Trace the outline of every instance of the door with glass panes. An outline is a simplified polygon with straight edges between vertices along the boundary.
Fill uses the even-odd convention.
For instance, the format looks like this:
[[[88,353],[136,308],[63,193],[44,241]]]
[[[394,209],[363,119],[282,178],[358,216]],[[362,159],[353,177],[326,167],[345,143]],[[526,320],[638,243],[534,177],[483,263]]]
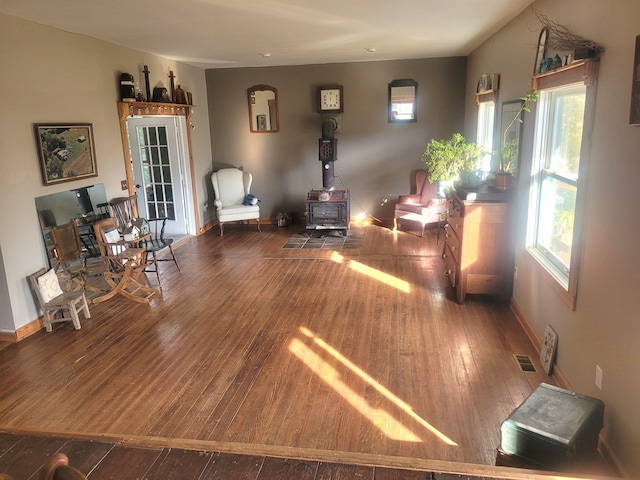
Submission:
[[[145,117],[143,118],[127,118],[127,125],[136,193],[138,197],[139,216],[147,218],[167,218],[165,234],[184,234],[188,232],[187,215],[185,211],[185,177],[179,139],[178,117]]]

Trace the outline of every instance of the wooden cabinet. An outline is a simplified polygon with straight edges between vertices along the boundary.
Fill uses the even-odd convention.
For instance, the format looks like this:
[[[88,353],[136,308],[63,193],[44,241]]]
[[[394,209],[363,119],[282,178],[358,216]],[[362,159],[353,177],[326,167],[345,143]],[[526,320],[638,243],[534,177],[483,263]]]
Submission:
[[[503,300],[507,302],[511,295],[513,263],[511,225],[511,210],[510,195],[501,192],[496,195],[486,195],[493,200],[476,199],[482,195],[468,195],[464,192],[456,191],[448,196],[449,212],[446,228],[443,255],[445,270],[451,284],[455,288],[458,303],[464,303],[467,294],[490,294],[499,296]]]

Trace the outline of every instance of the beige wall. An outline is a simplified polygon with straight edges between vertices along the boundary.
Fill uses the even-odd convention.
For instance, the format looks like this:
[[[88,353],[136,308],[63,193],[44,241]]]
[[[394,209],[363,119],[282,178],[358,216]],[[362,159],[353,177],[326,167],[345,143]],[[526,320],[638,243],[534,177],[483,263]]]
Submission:
[[[514,300],[540,337],[549,323],[559,335],[557,365],[575,390],[603,399],[606,405],[605,434],[607,442],[629,473],[640,477],[640,389],[640,379],[634,361],[640,349],[640,296],[636,291],[640,283],[640,260],[636,254],[640,232],[635,195],[640,175],[640,128],[628,126],[635,38],[640,32],[640,2],[633,0],[606,1],[602,0],[539,0],[532,5],[551,19],[566,26],[573,32],[604,45],[598,81],[594,131],[592,135],[585,223],[576,312],[567,308],[540,277],[524,250],[524,233],[527,210],[527,181],[520,182],[518,211],[517,278],[514,290]],[[516,99],[529,89],[540,25],[532,11],[527,10],[469,56],[466,125],[471,131],[475,127],[474,86],[482,72],[499,72],[501,76],[500,101]],[[528,113],[525,119],[525,143],[522,172],[530,171],[533,115]],[[596,364],[604,370],[602,392],[594,386]]]
[[[0,246],[6,283],[0,279],[0,300],[10,299],[11,306],[4,305],[0,311],[0,331],[14,331],[38,317],[25,277],[44,266],[47,262],[34,201],[35,197],[95,183],[104,183],[108,198],[121,195],[120,180],[126,179],[116,103],[119,99],[119,76],[122,71],[134,74],[137,80],[142,80],[140,72],[144,64],[150,65],[152,85],[161,80],[168,87],[167,73],[171,68],[184,88],[193,92],[194,103],[201,105],[194,113],[193,145],[200,223],[210,221],[203,211],[207,193],[207,178],[211,168],[211,158],[205,80],[203,70],[155,56],[7,16],[0,15],[0,50],[2,106],[0,113],[0,217],[3,227],[0,231]],[[44,122],[87,122],[93,125],[99,177],[51,186],[43,186],[39,169],[33,124]]]
[[[458,57],[437,59],[282,67],[207,70],[207,80],[214,168],[229,164],[243,167],[254,174],[253,192],[263,199],[261,216],[273,218],[281,209],[304,214],[307,191],[322,187],[322,171],[318,156],[318,140],[321,136],[321,117],[316,108],[317,87],[324,84],[341,84],[344,88],[344,112],[342,116],[342,131],[338,135],[338,159],[335,164],[337,188],[348,187],[351,192],[351,218],[370,215],[387,220],[393,217],[393,206],[399,194],[408,193],[411,172],[420,167],[420,155],[430,138],[447,136],[463,129],[466,58]],[[257,84],[266,84],[277,88],[281,131],[277,133],[250,133],[247,102],[247,88]],[[418,122],[406,124],[391,124],[387,123],[388,82],[410,77],[418,82]]]

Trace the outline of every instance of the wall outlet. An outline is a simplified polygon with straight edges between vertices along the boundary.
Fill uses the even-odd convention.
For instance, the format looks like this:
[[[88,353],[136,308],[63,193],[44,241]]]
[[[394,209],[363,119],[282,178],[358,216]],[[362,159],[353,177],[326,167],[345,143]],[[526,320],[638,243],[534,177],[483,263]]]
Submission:
[[[598,365],[596,365],[595,382],[596,385],[598,389],[602,390],[603,382],[603,372],[602,368]]]

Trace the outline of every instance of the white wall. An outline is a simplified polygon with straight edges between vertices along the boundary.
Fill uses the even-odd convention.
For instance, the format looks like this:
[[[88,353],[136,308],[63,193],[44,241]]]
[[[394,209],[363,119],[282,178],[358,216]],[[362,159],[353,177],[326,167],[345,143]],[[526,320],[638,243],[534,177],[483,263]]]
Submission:
[[[640,347],[640,296],[636,291],[640,283],[640,258],[636,255],[640,234],[640,217],[637,213],[636,196],[640,174],[640,128],[628,126],[635,39],[640,32],[640,3],[636,0],[538,0],[532,6],[552,20],[566,26],[574,33],[605,46],[601,61],[598,81],[594,131],[592,135],[585,223],[576,310],[571,312],[541,277],[523,248],[528,181],[519,183],[517,266],[514,301],[540,337],[549,323],[559,335],[557,365],[576,391],[603,399],[606,405],[605,432],[606,441],[629,474],[640,476],[640,386],[640,380],[635,363]],[[471,54],[468,63],[467,112],[466,121],[467,131],[475,131],[474,87],[482,72],[501,73],[500,101],[517,99],[530,88],[540,24],[531,10],[527,10]],[[533,114],[526,114],[522,172],[530,172]],[[605,372],[602,392],[594,386],[596,364]]]
[[[193,139],[196,185],[201,223],[209,221],[202,211],[207,195],[207,179],[211,169],[211,157],[205,79],[203,70],[166,59],[0,14],[0,89],[3,93],[0,115],[0,217],[3,227],[0,231],[0,241],[6,284],[0,279],[0,299],[10,298],[10,308],[2,305],[0,327],[1,331],[15,331],[38,317],[25,277],[47,264],[46,257],[34,201],[36,197],[96,183],[104,183],[108,199],[122,194],[119,181],[126,178],[116,103],[119,99],[119,77],[121,72],[132,73],[144,88],[144,81],[140,72],[144,64],[150,65],[152,87],[161,80],[168,87],[168,71],[172,69],[183,88],[193,92],[194,103],[203,107],[195,109]],[[93,124],[98,177],[51,186],[43,186],[40,173],[33,124],[44,122],[87,122]]]

